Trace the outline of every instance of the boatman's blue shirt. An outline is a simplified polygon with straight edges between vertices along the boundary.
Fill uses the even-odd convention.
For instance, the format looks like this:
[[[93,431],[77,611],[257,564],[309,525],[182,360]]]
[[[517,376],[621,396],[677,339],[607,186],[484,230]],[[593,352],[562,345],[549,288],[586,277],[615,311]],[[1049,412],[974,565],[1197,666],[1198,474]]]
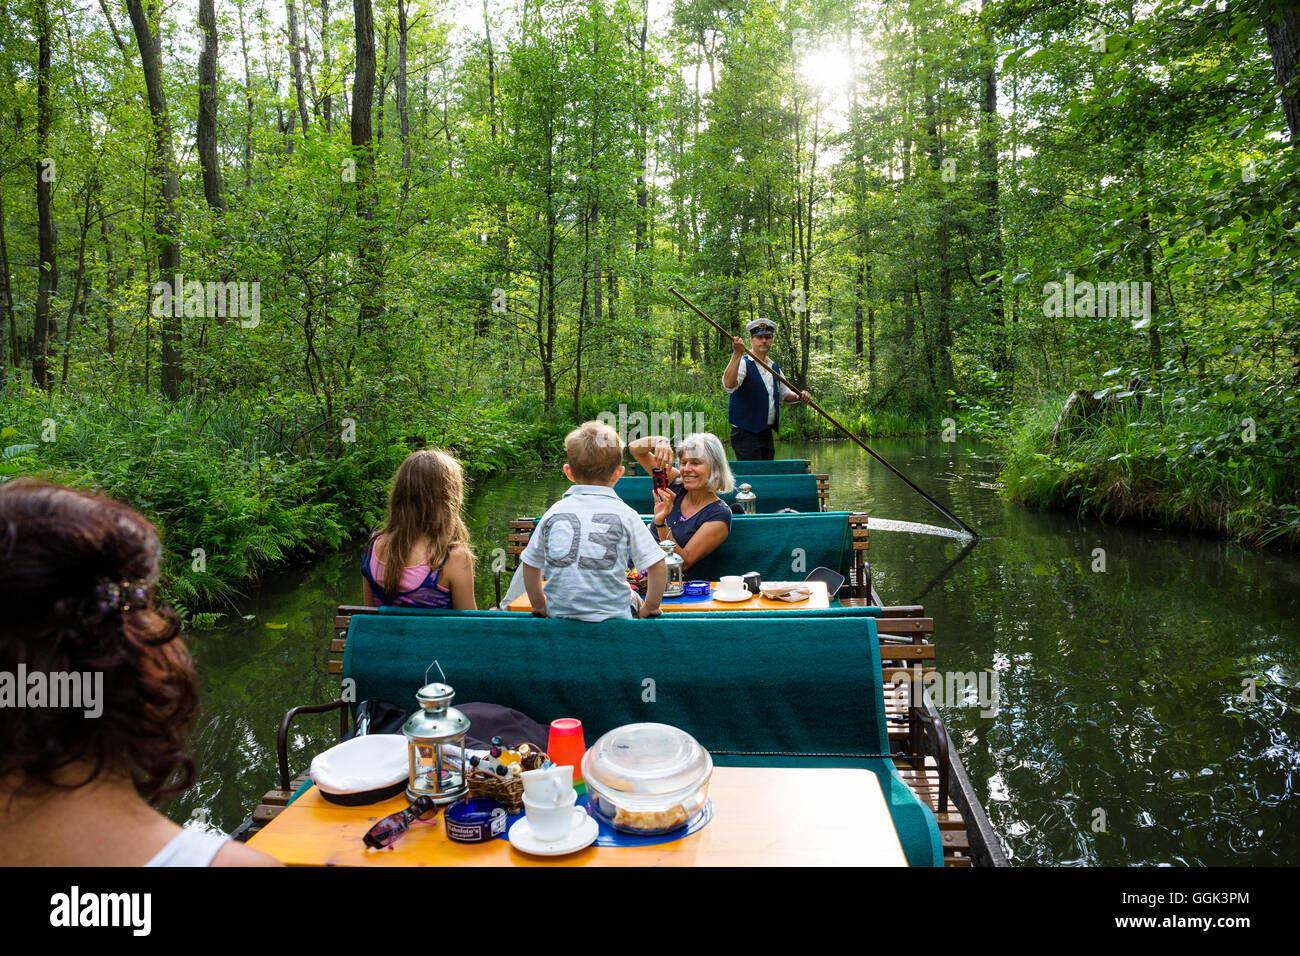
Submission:
[[[666,555],[635,511],[619,498],[611,486],[575,484],[541,517],[521,557],[522,563],[544,570],[547,616],[592,621],[631,617],[631,591],[626,578],[629,555],[636,569],[644,570],[665,559]]]

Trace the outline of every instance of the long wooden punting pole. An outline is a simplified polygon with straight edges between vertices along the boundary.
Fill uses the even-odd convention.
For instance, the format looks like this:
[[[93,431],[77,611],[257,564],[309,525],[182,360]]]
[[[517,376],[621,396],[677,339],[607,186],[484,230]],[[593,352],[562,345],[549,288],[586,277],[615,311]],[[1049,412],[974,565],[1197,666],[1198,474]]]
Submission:
[[[979,534],[947,508],[924,491],[898,469],[883,458],[814,401],[810,399],[807,403],[828,420],[846,436],[871,455],[922,497],[974,539],[979,539]],[[729,340],[735,338],[715,321],[674,288],[670,287],[669,291],[702,318],[708,322]],[[745,348],[744,352],[793,392],[799,393],[798,389],[767,363]]]

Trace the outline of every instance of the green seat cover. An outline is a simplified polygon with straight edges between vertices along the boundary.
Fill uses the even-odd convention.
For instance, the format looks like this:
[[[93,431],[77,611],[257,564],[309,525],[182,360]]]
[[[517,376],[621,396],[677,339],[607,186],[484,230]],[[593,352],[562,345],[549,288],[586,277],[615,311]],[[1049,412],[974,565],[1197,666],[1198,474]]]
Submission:
[[[645,720],[670,724],[688,731],[715,755],[718,765],[862,767],[876,773],[910,865],[942,865],[942,849],[935,817],[907,788],[889,760],[878,639],[873,615],[856,613],[746,613],[664,616],[654,619],[584,623],[505,612],[396,612],[352,616],[342,671],[355,700],[381,698],[410,706],[431,662],[437,660],[460,701],[488,701],[514,708],[544,723],[562,715],[581,718],[588,745],[613,727]],[[809,794],[810,806],[829,795]]]
[[[756,505],[759,513],[772,513],[787,507],[799,512],[820,512],[816,475],[806,474],[775,474],[771,475],[749,475],[737,478],[737,489],[740,483],[748,483],[756,497]],[[614,489],[618,497],[639,513],[648,514],[653,511],[653,479],[647,476],[626,476],[615,482]],[[719,496],[727,503],[731,503],[737,494],[735,490]]]
[[[733,516],[729,535],[716,549],[688,570],[687,577],[691,579],[718,580],[723,576],[757,571],[764,581],[800,581],[817,566],[827,567],[848,577],[853,561],[852,537],[849,522],[850,511],[825,513]]]

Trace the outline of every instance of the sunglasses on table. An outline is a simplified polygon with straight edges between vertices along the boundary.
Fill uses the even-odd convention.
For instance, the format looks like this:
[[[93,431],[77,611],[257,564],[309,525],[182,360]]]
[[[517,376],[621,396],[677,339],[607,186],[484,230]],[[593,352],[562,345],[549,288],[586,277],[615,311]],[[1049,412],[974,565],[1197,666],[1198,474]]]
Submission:
[[[413,822],[429,814],[430,821],[436,815],[438,808],[429,795],[419,797],[406,809],[382,818],[364,835],[363,840],[368,847],[380,849],[389,847],[407,831]]]

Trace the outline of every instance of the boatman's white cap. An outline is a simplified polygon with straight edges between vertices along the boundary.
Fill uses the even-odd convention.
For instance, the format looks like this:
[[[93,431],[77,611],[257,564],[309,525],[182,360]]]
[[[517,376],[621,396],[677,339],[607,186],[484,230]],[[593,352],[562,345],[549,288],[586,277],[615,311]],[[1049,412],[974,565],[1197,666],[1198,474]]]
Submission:
[[[776,329],[776,323],[770,319],[764,318],[758,318],[747,323],[746,328],[750,335],[771,333],[774,334]]]

